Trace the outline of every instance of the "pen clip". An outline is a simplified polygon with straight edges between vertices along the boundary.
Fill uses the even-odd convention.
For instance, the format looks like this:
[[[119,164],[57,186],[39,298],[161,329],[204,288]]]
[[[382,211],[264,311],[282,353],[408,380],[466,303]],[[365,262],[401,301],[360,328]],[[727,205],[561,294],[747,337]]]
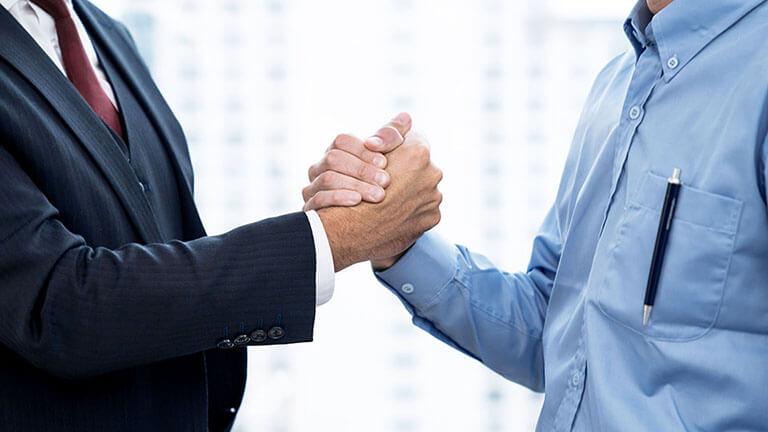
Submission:
[[[681,170],[680,168],[675,168],[674,167],[672,176],[668,179],[668,182],[671,183],[676,184],[680,184]]]

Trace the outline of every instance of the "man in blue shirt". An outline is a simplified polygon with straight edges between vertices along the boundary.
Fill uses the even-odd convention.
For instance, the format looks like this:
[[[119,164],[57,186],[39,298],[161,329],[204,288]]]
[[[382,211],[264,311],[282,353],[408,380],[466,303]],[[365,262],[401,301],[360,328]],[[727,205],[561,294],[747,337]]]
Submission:
[[[403,301],[415,324],[511,380],[546,395],[537,431],[763,431],[768,429],[768,215],[766,204],[766,173],[768,117],[768,3],[763,0],[639,0],[623,28],[633,48],[610,62],[599,74],[587,100],[576,131],[555,202],[534,241],[532,257],[526,273],[504,273],[483,256],[427,233],[390,267],[391,262],[380,262],[377,276]],[[642,323],[644,296],[667,180],[675,168],[681,168],[681,186],[653,311],[647,326]]]

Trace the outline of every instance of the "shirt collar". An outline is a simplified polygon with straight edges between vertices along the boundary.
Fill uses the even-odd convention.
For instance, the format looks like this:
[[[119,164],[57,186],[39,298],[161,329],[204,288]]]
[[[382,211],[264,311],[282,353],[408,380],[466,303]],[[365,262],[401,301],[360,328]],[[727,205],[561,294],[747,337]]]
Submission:
[[[0,0],[0,4],[7,10],[9,10],[19,2],[24,1],[28,1],[26,0]],[[72,7],[72,0],[65,0],[68,5]]]
[[[650,41],[646,38],[645,31],[653,16],[648,7],[646,0],[638,0],[624,24],[624,31],[635,51],[638,58]]]
[[[638,0],[624,26],[624,30],[633,46],[637,56],[655,39],[659,50],[665,80],[669,81],[709,43],[757,6],[767,0],[675,0],[655,15],[650,14],[645,0]]]

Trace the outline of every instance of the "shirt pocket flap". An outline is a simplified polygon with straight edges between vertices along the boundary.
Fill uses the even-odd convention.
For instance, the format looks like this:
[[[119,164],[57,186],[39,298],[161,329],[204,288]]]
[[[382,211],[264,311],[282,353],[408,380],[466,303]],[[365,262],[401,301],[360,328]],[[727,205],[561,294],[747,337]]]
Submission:
[[[687,222],[695,225],[730,234],[737,232],[742,203],[735,199],[683,185],[678,196],[679,201],[675,209],[674,219]],[[631,194],[630,206],[634,205],[645,208],[656,214],[660,213],[666,190],[668,179],[655,173],[649,172],[644,178],[640,187],[635,194]]]

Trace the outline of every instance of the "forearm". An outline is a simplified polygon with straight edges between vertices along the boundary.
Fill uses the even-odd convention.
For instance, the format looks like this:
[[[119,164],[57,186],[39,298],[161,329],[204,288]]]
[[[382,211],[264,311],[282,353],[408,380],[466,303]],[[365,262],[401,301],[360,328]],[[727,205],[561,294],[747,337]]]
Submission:
[[[223,235],[190,241],[146,245],[130,244],[116,250],[88,247],[79,237],[67,232],[56,219],[47,219],[38,225],[28,224],[4,241],[5,250],[20,250],[19,254],[0,253],[3,272],[2,313],[5,325],[0,334],[3,343],[40,368],[64,377],[82,377],[216,348],[219,340],[278,325],[284,328],[286,334],[279,340],[268,339],[259,344],[311,341],[315,307],[315,266],[312,236],[305,214],[294,214],[245,226]]]
[[[547,298],[535,283],[535,275],[523,273],[509,274],[500,271],[483,257],[447,243],[433,234],[427,233],[393,268],[377,275],[399,296],[413,316],[414,323],[452,346],[481,361],[490,368],[509,379],[539,391],[543,385],[543,362],[541,348],[541,336],[545,315]]]

